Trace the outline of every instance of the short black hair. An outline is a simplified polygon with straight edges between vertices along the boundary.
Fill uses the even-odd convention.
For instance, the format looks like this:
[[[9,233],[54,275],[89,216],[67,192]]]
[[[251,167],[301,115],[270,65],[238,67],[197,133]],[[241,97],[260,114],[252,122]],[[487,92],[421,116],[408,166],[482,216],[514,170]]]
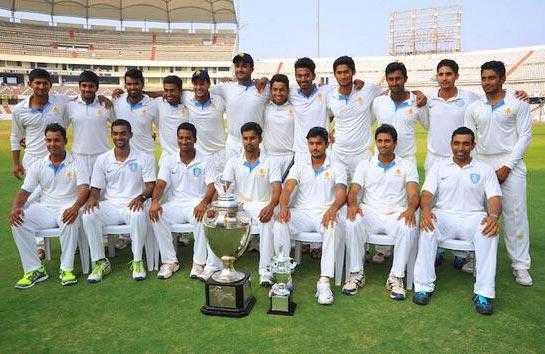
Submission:
[[[274,82],[281,82],[285,84],[288,89],[289,89],[289,80],[287,76],[283,74],[276,74],[271,78],[270,83],[271,89]]]
[[[182,80],[181,78],[175,75],[168,75],[170,76],[166,76],[163,80],[163,84],[175,84],[181,91],[182,89],[182,84],[183,86]]]
[[[310,138],[317,137],[321,137],[323,141],[327,144],[329,143],[329,135],[326,129],[322,127],[317,126],[310,129],[307,134],[306,137],[307,141]]]
[[[393,141],[397,143],[397,141],[398,135],[396,130],[392,125],[388,124],[383,124],[377,128],[375,132],[375,140],[377,139],[378,135],[384,133],[384,134],[388,134],[392,137]]]
[[[244,124],[243,124],[240,130],[241,132],[241,134],[247,131],[253,131],[261,138],[263,130],[259,124],[255,122],[248,122]]]
[[[449,59],[442,59],[437,65],[437,72],[438,72],[440,68],[446,66],[452,69],[452,71],[456,74],[458,74],[459,69],[459,65],[453,60]]]
[[[49,132],[59,132],[63,137],[64,141],[66,141],[67,137],[66,130],[64,127],[57,123],[50,123],[52,124],[48,124],[45,129],[44,135],[48,133]]]
[[[489,61],[482,64],[481,69],[481,75],[484,70],[492,70],[502,78],[506,76],[506,69],[504,63],[500,61]]]
[[[307,57],[303,57],[298,59],[297,59],[294,65],[294,69],[296,70],[299,68],[306,68],[310,70],[313,75],[315,72],[315,68],[316,66],[313,60]]]
[[[98,89],[99,85],[99,78],[97,74],[92,71],[88,70],[84,70],[79,76],[78,80],[78,84],[81,85],[82,82],[93,82],[96,86]]]
[[[117,126],[124,126],[128,128],[129,132],[132,132],[132,128],[130,123],[126,120],[122,119],[116,119],[111,125],[111,127],[112,131],[114,127]]]
[[[190,131],[194,139],[198,138],[197,137],[197,131],[195,126],[191,123],[187,122],[184,122],[180,124],[177,129],[177,135],[181,129],[182,130]]]
[[[355,64],[354,60],[351,57],[347,56],[341,56],[334,61],[333,66],[333,71],[335,72],[337,66],[342,65],[346,65],[351,69],[354,74],[355,72]]]
[[[473,143],[475,140],[475,135],[473,131],[470,128],[463,126],[458,128],[452,133],[451,140],[452,141],[455,135],[471,135]]]
[[[387,65],[385,70],[385,74],[387,77],[387,75],[396,71],[401,71],[401,72],[405,79],[407,78],[407,70],[405,66],[402,62],[392,62]]]
[[[134,80],[140,80],[140,81],[144,86],[144,77],[142,71],[138,69],[134,68],[131,68],[133,69],[129,69],[124,75],[124,78],[128,77]]]
[[[34,68],[36,69],[31,70],[29,74],[29,82],[31,82],[36,79],[40,78],[45,79],[49,81],[49,83],[52,83],[52,80],[51,75],[47,70],[39,68]]]

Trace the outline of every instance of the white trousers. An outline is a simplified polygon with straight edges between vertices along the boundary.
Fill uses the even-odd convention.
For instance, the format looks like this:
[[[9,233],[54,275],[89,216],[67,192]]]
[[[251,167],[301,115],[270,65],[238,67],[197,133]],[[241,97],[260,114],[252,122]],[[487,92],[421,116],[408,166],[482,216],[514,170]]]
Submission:
[[[288,168],[290,164],[294,158],[294,154],[292,153],[288,153],[290,154],[282,155],[268,155],[272,167],[277,168],[279,169],[282,177],[285,175]]]
[[[415,292],[421,291],[430,292],[434,290],[436,277],[434,262],[439,241],[451,239],[457,239],[473,241],[475,250],[475,259],[476,281],[474,285],[474,293],[490,298],[495,298],[495,280],[498,237],[489,237],[482,234],[483,225],[480,224],[487,213],[449,213],[435,209],[433,212],[437,218],[434,232],[421,231],[417,258],[414,271],[415,277]]]
[[[502,210],[506,249],[513,269],[518,270],[529,270],[531,265],[531,260],[529,252],[530,245],[529,226],[527,211],[527,202],[526,179],[527,170],[524,161],[520,160],[514,167],[505,181],[501,184],[502,196]],[[490,165],[496,170],[505,165],[509,155],[477,155],[478,159]]]
[[[404,219],[398,220],[400,212],[388,215],[380,213],[362,204],[363,215],[358,215],[354,221],[346,220],[346,248],[349,262],[348,267],[350,272],[362,272],[364,266],[363,259],[365,250],[364,246],[370,234],[382,233],[395,238],[395,244],[393,250],[393,262],[390,274],[401,278],[405,276],[405,271],[410,254],[417,241],[418,231],[417,227],[411,227],[407,226]]]
[[[42,156],[32,155],[25,152],[22,159],[22,164],[25,170],[25,173],[27,173],[30,167],[36,162],[44,158]],[[41,187],[38,185],[34,191],[30,195],[25,203],[25,207],[33,203],[39,202],[41,197]],[[44,248],[44,239],[41,237],[36,237],[35,240],[35,246],[38,248]]]
[[[85,154],[73,153],[74,159],[80,163],[83,163],[87,168],[87,170],[89,174],[89,179],[91,179],[92,175],[92,173],[95,161],[96,161],[97,157],[101,155],[101,153],[97,154]]]
[[[304,210],[292,208],[290,210],[291,216],[290,221],[286,223],[275,222],[273,229],[274,239],[274,249],[276,254],[289,256],[291,248],[291,240],[290,235],[302,232],[320,232],[322,239],[321,276],[332,278],[334,277],[334,268],[336,252],[336,247],[341,241],[343,226],[342,221],[339,217],[340,211],[337,216],[338,223],[325,228],[321,224],[322,217],[326,210],[325,209],[311,210]]]
[[[126,224],[130,226],[131,247],[134,261],[141,261],[144,246],[146,241],[148,230],[148,206],[145,206],[143,210],[136,211],[132,211],[126,206],[121,206],[108,201],[101,201],[98,208],[93,209],[91,213],[82,215],[83,226],[88,240],[92,261],[96,261],[105,258],[103,243],[103,227],[107,225],[115,225]]]
[[[42,266],[40,260],[36,252],[35,237],[37,231],[43,229],[60,227],[61,260],[60,269],[67,271],[72,271],[74,263],[74,256],[77,244],[81,220],[79,215],[72,224],[63,224],[62,219],[63,212],[67,208],[49,208],[37,203],[33,203],[24,209],[24,215],[22,225],[11,227],[14,239],[17,246],[25,274],[38,269]]]
[[[356,168],[359,163],[364,160],[369,160],[371,156],[369,150],[363,152],[358,154],[348,154],[340,152],[336,150],[335,145],[333,145],[332,149],[330,156],[331,161],[335,161],[343,165],[347,171],[349,178],[353,178]]]

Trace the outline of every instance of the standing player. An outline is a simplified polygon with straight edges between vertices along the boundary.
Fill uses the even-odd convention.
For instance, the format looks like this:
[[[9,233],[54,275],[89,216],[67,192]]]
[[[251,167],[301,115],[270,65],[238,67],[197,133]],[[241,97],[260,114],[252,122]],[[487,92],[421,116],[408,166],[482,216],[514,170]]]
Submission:
[[[367,236],[374,233],[383,232],[397,240],[394,249],[393,264],[386,285],[392,299],[399,300],[405,300],[405,288],[402,279],[405,275],[408,258],[417,240],[416,214],[419,204],[418,186],[419,180],[417,171],[413,163],[398,156],[394,153],[397,142],[397,131],[390,125],[385,124],[376,129],[375,139],[378,154],[369,160],[363,160],[358,164],[348,195],[348,205],[346,231],[346,247],[349,261],[350,276],[343,288],[343,293],[347,295],[354,295],[365,283],[365,276],[363,268],[363,252]],[[358,203],[358,196],[363,188],[363,204]]]
[[[43,157],[31,165],[27,172],[23,186],[16,196],[9,219],[16,244],[18,248],[24,270],[24,276],[16,283],[15,287],[21,289],[32,287],[38,282],[46,280],[48,276],[35,250],[35,236],[36,230],[48,228],[60,227],[61,260],[60,273],[61,285],[75,284],[77,280],[73,272],[74,257],[80,225],[79,209],[87,200],[89,177],[86,167],[75,160],[73,156],[66,151],[67,138],[65,129],[56,122],[47,126],[45,130],[45,143],[49,152],[49,156]],[[24,207],[29,196],[39,185],[41,189],[41,200]]]
[[[293,160],[293,146],[294,128],[295,112],[288,100],[289,94],[289,80],[287,76],[282,74],[276,74],[270,80],[271,101],[265,108],[263,135],[263,145],[273,165],[278,168],[282,176],[286,174],[290,165]]]
[[[197,132],[193,124],[184,121],[177,130],[179,153],[175,155],[168,155],[161,161],[156,185],[153,192],[152,203],[149,212],[155,236],[158,242],[162,261],[162,266],[156,277],[163,279],[168,279],[180,268],[172,240],[170,225],[178,223],[190,222],[194,227],[195,242],[194,247],[193,266],[189,275],[193,278],[200,276],[207,260],[207,243],[202,220],[204,214],[215,193],[214,183],[215,169],[212,163],[201,153],[195,149],[195,143],[197,139]],[[167,187],[171,190],[171,196],[164,205],[159,204]],[[218,269],[222,266],[219,259],[212,257]]]
[[[506,92],[503,88],[506,78],[506,72],[504,64],[498,61],[485,62],[481,67],[481,82],[486,98],[475,102],[467,108],[465,116],[465,125],[474,131],[477,137],[476,148],[477,158],[493,167],[501,187],[503,198],[503,209],[506,247],[517,283],[527,286],[532,286],[532,279],[529,273],[531,260],[529,253],[529,226],[527,212],[526,177],[526,167],[523,157],[531,141],[532,129],[532,120],[528,103],[516,99],[512,93]]]
[[[183,92],[183,101],[188,111],[188,116],[189,122],[195,126],[197,132],[196,143],[196,148],[199,152],[207,161],[209,160],[216,171],[222,172],[225,162],[225,136],[223,115],[225,111],[225,104],[223,99],[219,95],[210,95],[210,78],[208,72],[204,70],[198,70],[192,76],[193,92]]]
[[[330,286],[330,279],[334,276],[335,250],[337,242],[342,236],[338,222],[338,210],[345,204],[347,179],[346,172],[342,165],[332,162],[326,154],[328,143],[328,135],[327,130],[321,127],[314,127],[307,133],[308,146],[311,156],[307,161],[297,163],[292,167],[286,180],[285,188],[281,195],[280,202],[280,210],[274,227],[275,243],[275,250],[278,254],[289,255],[290,249],[290,234],[301,232],[321,232],[322,239],[321,275],[317,283],[317,291],[316,296],[319,304],[327,305],[335,302]],[[297,186],[297,191],[292,208],[289,208],[291,198]]]
[[[501,190],[493,170],[489,165],[471,158],[471,152],[475,146],[473,131],[465,127],[461,127],[453,132],[451,142],[453,158],[440,160],[431,168],[424,183],[421,201],[421,230],[418,254],[415,267],[415,294],[413,299],[416,304],[426,305],[435,288],[434,283],[436,279],[434,261],[438,243],[450,239],[464,239],[472,241],[475,249],[476,275],[473,300],[475,304],[476,311],[482,314],[492,314],[493,309],[490,299],[495,297],[495,276],[499,226],[497,220],[502,209]],[[432,199],[435,199],[435,205],[432,210]],[[488,213],[484,210],[487,205]]]
[[[91,260],[97,263],[88,278],[88,282],[93,283],[100,282],[105,274],[111,271],[110,263],[105,256],[102,241],[102,228],[106,225],[114,225],[126,223],[130,226],[130,236],[132,243],[133,262],[132,260],[133,279],[142,280],[147,276],[142,259],[143,248],[148,232],[148,220],[145,205],[146,200],[151,197],[155,182],[155,162],[151,156],[132,147],[129,142],[132,137],[131,125],[127,120],[118,119],[111,124],[111,132],[114,148],[100,155],[95,162],[91,183],[91,190],[89,198],[84,207],[84,213],[82,219],[91,252]],[[103,189],[103,199],[99,201]]]

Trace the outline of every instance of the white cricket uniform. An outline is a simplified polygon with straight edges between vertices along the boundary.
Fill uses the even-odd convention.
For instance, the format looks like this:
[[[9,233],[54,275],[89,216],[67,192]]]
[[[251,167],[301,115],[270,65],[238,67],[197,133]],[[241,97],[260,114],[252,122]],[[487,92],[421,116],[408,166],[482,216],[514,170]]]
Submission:
[[[18,248],[25,274],[41,268],[41,263],[36,252],[35,239],[36,232],[41,229],[60,227],[61,260],[60,269],[66,271],[72,271],[81,222],[80,216],[71,224],[66,224],[62,222],[64,210],[73,206],[78,196],[78,187],[89,183],[89,176],[85,165],[77,161],[70,153],[66,151],[66,156],[63,162],[57,167],[52,166],[49,156],[44,157],[37,161],[28,169],[22,188],[31,194],[37,187],[41,187],[41,198],[40,202],[33,203],[25,207],[22,225],[11,227],[14,239]]]
[[[289,100],[295,112],[294,133],[294,142],[293,146],[294,152],[294,159],[295,163],[306,163],[310,156],[306,137],[309,130],[314,127],[319,126],[328,129],[330,120],[329,113],[327,109],[327,94],[330,89],[329,85],[328,86],[315,87],[309,96],[308,96],[299,89],[291,88],[289,95]]]
[[[256,122],[263,128],[263,120],[264,108],[269,99],[269,90],[268,85],[263,89],[261,93],[257,91],[254,80],[250,85],[243,85],[236,82],[228,83],[221,83],[210,89],[211,94],[217,95],[224,98],[227,120],[226,160],[232,157],[238,156],[242,151],[241,134],[240,129],[242,125],[248,122]]]
[[[407,185],[411,183],[419,184],[418,172],[412,162],[396,156],[394,160],[386,166],[375,155],[371,160],[359,162],[352,182],[361,186],[363,190],[363,200],[360,206],[364,215],[358,215],[354,221],[346,220],[346,228],[347,252],[350,272],[359,272],[363,271],[364,246],[369,235],[377,233],[384,233],[395,238],[393,263],[390,274],[400,278],[404,277],[408,259],[411,252],[416,245],[418,228],[407,226],[404,219],[397,220],[401,213],[407,209],[408,203]]]
[[[273,166],[279,169],[283,177],[293,159],[294,126],[295,116],[295,112],[288,100],[285,104],[280,105],[270,102],[265,109],[263,133],[263,145],[270,160]]]
[[[457,88],[457,95],[446,100],[439,96],[439,90],[428,96],[429,126],[427,137],[427,153],[424,167],[427,174],[433,164],[438,160],[451,158],[452,154],[452,149],[450,145],[452,134],[457,128],[464,126],[464,117],[466,109],[470,104],[479,99],[479,96],[472,92]]]
[[[230,158],[226,164],[222,177],[225,182],[235,184],[235,193],[237,197],[244,205],[244,209],[248,212],[252,219],[252,224],[257,226],[259,230],[260,241],[259,248],[260,255],[259,270],[259,275],[269,275],[267,268],[270,263],[274,254],[273,239],[272,229],[274,217],[268,222],[264,223],[260,222],[258,216],[262,209],[270,203],[272,196],[272,185],[276,183],[281,183],[281,178],[280,171],[276,168],[272,166],[271,162],[266,153],[262,151],[258,159],[254,164],[250,164],[246,159],[243,153],[236,157]]]
[[[372,141],[371,126],[373,122],[371,111],[371,106],[374,99],[382,94],[382,89],[378,86],[374,84],[367,84],[360,90],[353,89],[348,96],[340,94],[337,87],[329,91],[327,102],[330,113],[334,118],[335,126],[335,142],[332,147],[330,156],[332,160],[343,164],[348,172],[349,176],[353,176],[356,168],[360,161],[370,159],[370,153],[369,149]]]
[[[493,169],[488,165],[474,159],[467,165],[460,167],[451,159],[439,161],[433,165],[421,190],[431,192],[437,201],[432,211],[436,216],[434,223],[435,228],[432,233],[421,229],[418,254],[415,266],[415,291],[433,292],[436,278],[435,267],[434,263],[439,242],[450,239],[459,239],[473,241],[475,250],[475,258],[476,280],[474,287],[474,293],[490,298],[495,298],[495,279],[498,236],[490,237],[482,234],[483,226],[481,222],[487,214],[485,210],[486,201],[493,197],[502,195],[501,190]]]
[[[207,241],[202,222],[197,222],[194,217],[193,210],[202,200],[206,193],[208,185],[213,182],[216,173],[213,165],[208,161],[204,155],[197,151],[194,159],[187,165],[182,162],[178,154],[166,156],[161,162],[157,179],[165,181],[171,192],[166,203],[161,206],[163,210],[158,221],[151,223],[160,251],[162,263],[177,263],[176,251],[172,242],[171,225],[181,223],[191,223],[194,228],[193,232],[195,240],[193,263],[204,265],[207,261]],[[216,257],[211,257],[210,264],[216,269],[221,268],[222,262]]]
[[[220,96],[211,94],[209,102],[201,103],[196,100],[194,92],[183,92],[183,102],[187,106],[189,122],[196,126],[197,136],[196,149],[201,153],[206,160],[210,160],[215,170],[219,173],[223,170],[226,161],[225,152],[225,133],[223,116],[225,111],[225,102]]]
[[[153,137],[153,130],[152,126],[159,127],[159,111],[155,100],[144,94],[142,100],[135,104],[131,103],[128,98],[128,94],[124,93],[117,99],[113,101],[113,106],[116,118],[126,120],[131,124],[133,136],[130,141],[131,147],[149,155],[154,158],[155,144]]]
[[[416,139],[415,134],[417,120],[427,130],[429,125],[428,110],[427,106],[421,107],[417,107],[416,102],[416,96],[411,92],[409,98],[405,101],[399,104],[393,101],[391,97],[383,95],[376,98],[373,102],[372,109],[372,113],[379,126],[383,124],[390,124],[396,129],[398,137],[395,152],[396,156],[401,157],[414,163],[415,167],[417,163],[416,156]]]
[[[173,105],[162,97],[156,97],[155,101],[158,111],[158,121],[159,139],[162,152],[160,160],[162,160],[165,155],[177,155],[179,150],[177,135],[177,128],[181,123],[189,121],[188,116],[188,111],[183,103]]]
[[[321,232],[322,242],[321,276],[332,278],[334,274],[334,267],[337,249],[341,241],[343,225],[344,220],[340,219],[341,211],[337,213],[336,222],[326,228],[320,225],[324,214],[335,201],[336,188],[340,185],[347,186],[347,180],[346,170],[343,165],[333,162],[327,156],[321,168],[314,170],[310,157],[305,163],[297,163],[292,167],[286,180],[294,180],[297,184],[297,189],[290,212],[291,217],[288,223],[276,222],[273,229],[275,253],[289,256],[290,248],[290,235],[302,232]]]
[[[110,149],[108,123],[112,123],[115,119],[113,110],[104,108],[104,105],[99,103],[98,97],[95,97],[94,101],[88,104],[84,101],[80,94],[75,101],[67,102],[66,113],[68,124],[72,124],[74,140],[72,146],[72,152],[75,158],[85,164],[91,177],[94,163],[99,155]]]
[[[513,94],[507,93],[504,99],[493,108],[485,99],[478,100],[468,107],[465,117],[465,125],[474,131],[476,136],[476,158],[487,163],[497,170],[503,166],[508,166],[511,170],[506,180],[501,184],[503,198],[502,210],[505,230],[505,241],[508,254],[513,269],[518,270],[529,269],[531,264],[529,252],[530,243],[527,210],[526,176],[527,170],[523,157],[532,139],[532,122],[529,104],[515,98]]]
[[[144,183],[155,181],[155,161],[151,156],[131,147],[129,155],[125,161],[118,161],[115,156],[113,148],[98,157],[95,163],[91,180],[91,186],[102,190],[103,199],[99,203],[99,207],[94,209],[91,213],[83,214],[82,221],[89,243],[92,261],[96,261],[105,258],[104,249],[102,243],[102,226],[111,225],[128,224],[130,228],[131,245],[134,261],[141,261],[144,244],[147,242],[148,222],[147,205],[143,210],[131,211],[128,206],[131,200],[144,192]]]

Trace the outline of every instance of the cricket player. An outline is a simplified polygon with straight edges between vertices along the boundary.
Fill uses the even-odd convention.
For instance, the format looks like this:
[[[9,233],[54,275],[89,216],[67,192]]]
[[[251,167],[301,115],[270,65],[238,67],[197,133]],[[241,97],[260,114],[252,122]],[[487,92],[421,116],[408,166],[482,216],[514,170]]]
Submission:
[[[527,209],[526,176],[527,172],[523,157],[532,139],[532,122],[529,104],[516,98],[511,92],[506,92],[503,88],[506,78],[506,72],[504,64],[498,61],[485,62],[481,67],[481,84],[486,97],[475,102],[467,108],[464,121],[466,126],[474,131],[476,136],[476,158],[492,166],[500,184],[503,196],[503,216],[505,231],[505,241],[508,255],[511,261],[511,266],[517,283],[526,286],[532,286],[532,279],[529,273],[531,262],[529,251],[530,245]]]
[[[363,266],[363,252],[367,237],[371,234],[378,233],[384,233],[395,238],[395,242],[392,267],[385,286],[390,291],[390,298],[397,300],[404,300],[406,295],[403,279],[409,256],[417,242],[417,233],[416,214],[419,204],[418,184],[419,180],[418,173],[413,163],[398,156],[394,153],[397,142],[397,132],[393,126],[385,124],[376,129],[375,136],[375,142],[378,153],[368,161],[364,160],[359,163],[353,178],[348,195],[348,203],[346,229],[346,246],[349,263],[350,276],[343,287],[343,293],[347,295],[354,295],[358,292],[358,288],[363,287],[366,281]],[[358,203],[358,196],[363,189],[363,203]]]
[[[73,270],[74,257],[80,228],[80,217],[79,210],[87,199],[89,191],[89,176],[85,165],[78,162],[66,149],[67,140],[65,128],[56,123],[51,123],[45,129],[45,142],[49,155],[34,162],[27,171],[23,185],[15,198],[9,220],[14,238],[20,255],[25,275],[14,286],[19,289],[25,289],[33,286],[37,283],[48,279],[48,275],[36,252],[35,243],[36,230],[60,227],[61,261],[59,277],[62,285],[76,284],[77,280]],[[41,189],[41,201],[24,206],[28,198],[39,185]]]
[[[413,300],[416,304],[426,305],[434,291],[436,276],[434,264],[438,243],[444,240],[453,239],[469,240],[473,242],[475,250],[476,276],[473,300],[477,312],[483,314],[492,314],[493,308],[490,299],[495,298],[495,277],[499,227],[497,221],[502,209],[501,189],[492,167],[471,157],[471,152],[475,146],[475,136],[472,130],[466,127],[460,127],[453,132],[451,143],[453,156],[450,160],[438,160],[429,171],[422,189],[421,204],[421,230],[417,260],[415,266],[415,294]],[[434,198],[436,204],[431,207]]]
[[[105,256],[102,241],[102,230],[105,225],[129,224],[130,228],[130,234],[133,255],[132,268],[132,275],[134,280],[143,280],[147,276],[142,259],[143,249],[148,232],[148,221],[146,201],[151,197],[155,183],[155,162],[153,157],[134,148],[129,144],[133,135],[130,123],[122,119],[116,119],[111,126],[111,132],[114,148],[99,156],[95,163],[91,180],[91,191],[88,200],[83,208],[84,212],[82,220],[89,244],[92,261],[97,262],[87,281],[93,283],[100,282],[111,270],[111,265]],[[103,190],[103,199],[99,198]]]
[[[332,162],[326,154],[329,139],[327,130],[322,127],[314,127],[307,133],[308,146],[311,156],[306,162],[297,162],[290,170],[280,200],[280,210],[274,227],[275,247],[276,253],[288,256],[291,250],[290,241],[290,234],[301,232],[321,232],[322,239],[321,275],[317,283],[316,297],[319,304],[328,305],[334,303],[334,298],[330,285],[330,280],[334,275],[334,267],[337,244],[342,236],[339,215],[339,209],[345,204],[347,179],[346,172],[342,165]],[[294,198],[293,207],[289,207],[291,198],[297,187],[297,192]]]

